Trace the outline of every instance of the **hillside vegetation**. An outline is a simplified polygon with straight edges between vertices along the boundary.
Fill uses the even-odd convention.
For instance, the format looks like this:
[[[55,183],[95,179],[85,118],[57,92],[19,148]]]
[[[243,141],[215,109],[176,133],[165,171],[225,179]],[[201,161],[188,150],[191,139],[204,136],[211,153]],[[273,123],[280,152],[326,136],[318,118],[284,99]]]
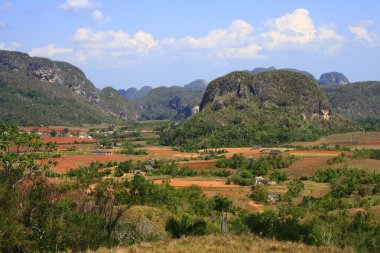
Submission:
[[[194,89],[196,90],[181,88],[183,87],[160,87],[152,90],[144,97],[135,101],[134,102],[136,111],[139,119],[148,120],[158,120],[167,119],[178,120],[183,119],[190,116],[192,112],[192,108],[200,104],[201,100],[204,90]]]
[[[0,77],[1,91],[0,96],[1,114],[0,119],[9,122],[25,125],[56,124],[73,125],[77,124],[90,123],[112,122],[118,119],[134,118],[134,112],[128,100],[120,96],[115,89],[110,88],[100,91],[89,81],[81,70],[69,63],[52,61],[44,58],[31,57],[23,53],[0,50]]]
[[[332,85],[322,86],[321,88],[325,93],[334,111],[345,116],[356,119],[376,118],[379,119],[380,117],[380,82],[374,81],[369,82],[363,82],[353,83],[345,85]]]
[[[245,72],[233,72],[211,82],[207,88],[200,107],[201,113],[175,126],[161,134],[161,143],[167,145],[177,145],[186,150],[223,146],[249,146],[255,143],[269,146],[299,140],[314,140],[332,129],[336,129],[347,123],[338,116],[332,113],[329,102],[316,83],[302,74],[288,71],[270,71],[255,75]]]

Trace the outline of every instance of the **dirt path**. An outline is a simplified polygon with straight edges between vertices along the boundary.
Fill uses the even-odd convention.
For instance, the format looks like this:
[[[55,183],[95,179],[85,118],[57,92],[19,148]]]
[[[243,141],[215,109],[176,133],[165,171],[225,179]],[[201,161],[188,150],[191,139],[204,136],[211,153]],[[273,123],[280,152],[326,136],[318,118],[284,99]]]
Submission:
[[[253,207],[259,211],[257,212],[263,212],[264,210],[264,205],[256,203],[252,201],[248,202],[248,205],[252,207]]]

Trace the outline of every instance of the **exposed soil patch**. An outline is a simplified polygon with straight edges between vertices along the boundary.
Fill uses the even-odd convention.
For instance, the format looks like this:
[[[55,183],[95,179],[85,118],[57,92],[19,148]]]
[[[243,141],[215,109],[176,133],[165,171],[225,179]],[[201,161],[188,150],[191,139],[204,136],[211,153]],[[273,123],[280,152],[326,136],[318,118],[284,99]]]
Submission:
[[[341,151],[337,151],[323,150],[292,150],[288,153],[292,155],[298,155],[296,154],[303,155],[317,155],[315,156],[322,155],[338,155],[342,153]]]
[[[150,147],[145,147],[142,149],[146,149],[149,153],[149,155],[155,157],[155,158],[166,159],[188,158],[194,157],[198,157],[200,155],[196,153],[185,153],[178,151],[171,150],[173,149],[169,147],[162,147],[152,146],[148,146]]]
[[[59,158],[52,159],[53,161],[57,161],[58,165],[54,167],[51,167],[51,169],[56,171],[60,173],[66,173],[69,169],[73,168],[74,169],[84,166],[88,166],[93,162],[99,161],[100,162],[116,161],[119,162],[127,160],[133,158],[130,156],[122,154],[104,155],[94,155],[90,154],[92,155],[69,155],[63,156]],[[136,156],[132,157],[136,160]]]
[[[180,179],[174,178],[176,179],[170,179],[169,181],[172,186],[180,188],[181,187],[185,187],[193,185],[196,185],[202,188],[238,188],[242,186],[236,185],[226,185],[224,181],[212,181],[192,180],[188,180]],[[156,184],[162,184],[162,180],[161,181],[160,179],[152,181]]]
[[[54,142],[58,144],[68,143],[72,143],[76,142],[80,143],[84,142],[85,143],[94,143],[98,141],[94,139],[90,139],[75,137],[43,137],[42,136],[41,141],[45,143],[50,142]]]
[[[181,168],[186,167],[192,169],[196,169],[211,168],[215,166],[216,162],[215,160],[196,160],[198,161],[180,162],[179,163],[179,167]]]
[[[327,167],[329,166],[327,162],[327,160],[331,157],[327,156],[303,156],[305,157],[301,157],[297,160],[288,168],[281,170],[284,171],[289,177],[290,178],[298,178],[302,176],[313,176],[318,169],[322,167]]]

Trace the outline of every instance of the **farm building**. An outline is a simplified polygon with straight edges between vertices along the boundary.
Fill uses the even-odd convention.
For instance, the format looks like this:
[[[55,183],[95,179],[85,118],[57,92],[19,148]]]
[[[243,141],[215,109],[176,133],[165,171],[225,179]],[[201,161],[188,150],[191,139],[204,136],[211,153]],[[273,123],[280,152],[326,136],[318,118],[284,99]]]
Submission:
[[[267,180],[263,177],[261,176],[257,176],[259,177],[255,177],[255,185],[263,185],[267,184]]]
[[[279,200],[279,195],[277,194],[269,194],[267,198],[268,201],[271,202],[275,202]]]
[[[281,151],[279,150],[270,150],[269,155],[273,156],[276,155],[280,155],[281,153]]]

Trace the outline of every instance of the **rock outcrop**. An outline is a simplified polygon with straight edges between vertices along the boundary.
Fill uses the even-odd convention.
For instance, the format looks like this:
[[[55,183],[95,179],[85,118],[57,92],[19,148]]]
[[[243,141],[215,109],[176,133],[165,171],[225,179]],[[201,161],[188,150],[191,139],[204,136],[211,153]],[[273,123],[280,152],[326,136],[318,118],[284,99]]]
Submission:
[[[318,81],[318,84],[321,85],[329,85],[329,84],[333,85],[337,84],[340,85],[344,85],[350,83],[346,76],[344,74],[337,72],[328,72],[330,73],[325,73],[321,75]]]

